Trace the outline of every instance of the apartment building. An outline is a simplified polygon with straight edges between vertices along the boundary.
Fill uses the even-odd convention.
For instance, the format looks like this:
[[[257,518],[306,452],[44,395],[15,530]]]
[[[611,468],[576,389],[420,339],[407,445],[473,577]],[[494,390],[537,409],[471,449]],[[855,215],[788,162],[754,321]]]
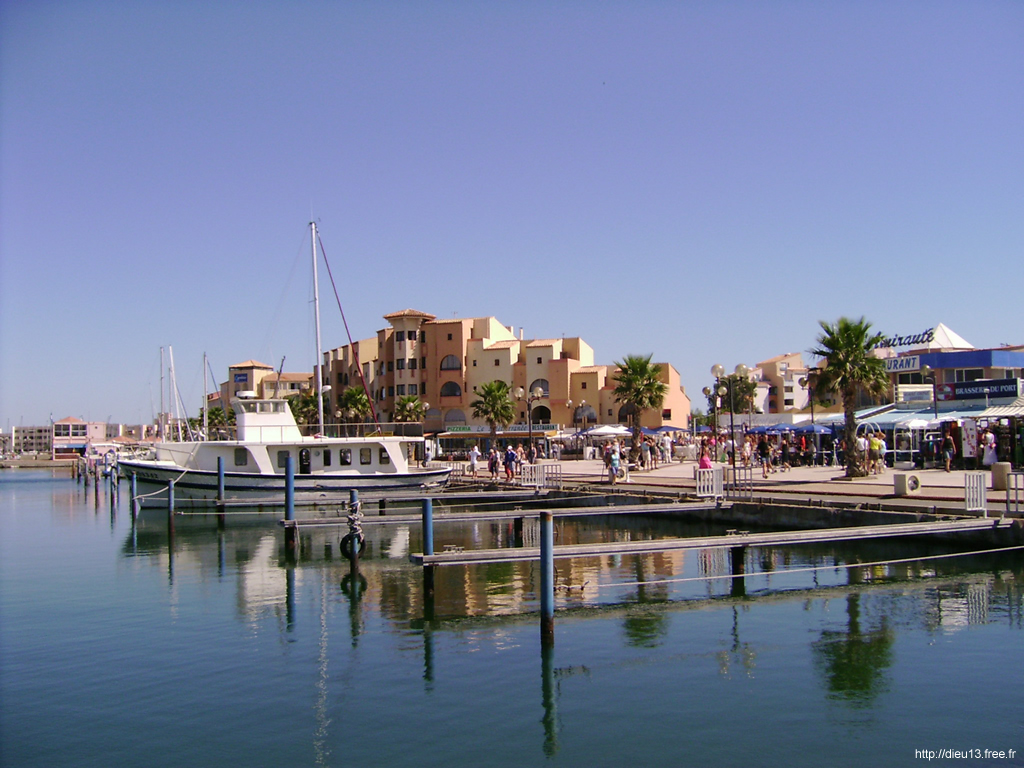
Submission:
[[[330,411],[338,416],[340,394],[349,386],[367,386],[380,421],[392,421],[397,399],[411,394],[427,404],[425,430],[435,432],[484,425],[471,414],[477,388],[495,379],[507,382],[514,392],[529,393],[539,389],[543,396],[533,401],[528,416],[526,397],[518,401],[517,419],[524,424],[577,426],[624,422],[628,415],[613,397],[615,367],[594,365],[594,350],[580,338],[526,339],[523,331],[506,326],[493,317],[443,319],[410,308],[383,316],[390,325],[378,331],[376,339],[365,339],[324,353],[325,383],[330,383]],[[690,401],[680,383],[678,372],[670,365],[662,363],[662,376],[669,389],[662,412],[644,414],[644,425],[652,428],[669,424],[683,428],[689,425]]]

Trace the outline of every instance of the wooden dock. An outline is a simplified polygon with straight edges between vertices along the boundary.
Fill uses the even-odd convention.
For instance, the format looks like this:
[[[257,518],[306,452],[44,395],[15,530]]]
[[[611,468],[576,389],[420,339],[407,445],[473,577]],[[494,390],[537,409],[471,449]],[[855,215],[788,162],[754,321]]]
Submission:
[[[782,546],[897,537],[974,532],[1011,528],[1012,520],[981,518],[972,518],[947,521],[928,522],[761,533],[738,531],[722,536],[675,538],[639,541],[557,546],[553,548],[555,558],[608,556],[719,548]],[[448,551],[431,555],[416,553],[409,555],[413,563],[424,565],[460,565],[538,560],[542,554],[539,548],[509,548],[503,549]]]
[[[731,502],[706,502],[682,502],[670,504],[646,504],[613,506],[605,505],[588,507],[562,508],[551,511],[555,519],[574,517],[640,514],[685,513],[730,508]],[[504,522],[519,519],[539,519],[541,509],[521,509],[494,511],[452,512],[439,511],[436,507],[432,515],[434,523],[447,522]],[[363,526],[386,524],[419,524],[422,520],[422,514],[406,512],[382,515],[374,515],[371,508],[360,521]],[[282,524],[302,529],[347,526],[347,517],[341,516],[337,518],[308,518],[282,522]]]

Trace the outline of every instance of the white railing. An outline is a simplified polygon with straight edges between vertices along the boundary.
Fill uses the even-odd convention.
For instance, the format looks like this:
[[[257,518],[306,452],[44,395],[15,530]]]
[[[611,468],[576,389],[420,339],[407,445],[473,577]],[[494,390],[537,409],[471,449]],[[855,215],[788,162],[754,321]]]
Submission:
[[[695,468],[696,492],[698,498],[712,498],[716,499],[724,498],[724,479],[723,467],[716,466],[710,469]]]
[[[974,512],[981,512],[984,517],[988,516],[986,492],[986,488],[988,473],[984,472],[965,472],[965,511],[969,513]]]
[[[520,484],[525,487],[562,489],[562,466],[558,464],[524,464],[521,469]]]
[[[726,484],[725,492],[726,498],[738,498],[751,499],[753,496],[753,471],[752,467],[737,466],[728,468],[729,480]]]
[[[1019,514],[1024,506],[1024,472],[1010,472],[1007,476],[1006,503],[1006,509],[1007,513],[1015,513]]]

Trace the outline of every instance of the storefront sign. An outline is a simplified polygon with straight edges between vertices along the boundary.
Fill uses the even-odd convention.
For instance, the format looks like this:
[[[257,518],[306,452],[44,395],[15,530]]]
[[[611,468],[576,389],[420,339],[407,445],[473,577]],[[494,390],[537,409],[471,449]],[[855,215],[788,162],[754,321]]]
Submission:
[[[991,398],[1015,398],[1019,396],[1021,391],[1021,379],[1003,379],[1001,380],[990,380],[941,384],[937,388],[938,399],[943,401],[956,400],[966,400]]]
[[[876,344],[876,348],[886,348],[918,345],[931,343],[934,339],[934,333],[935,329],[931,328],[923,332],[908,336],[896,336],[884,337]]]
[[[914,355],[886,359],[886,369],[888,373],[911,372],[916,371],[920,369],[920,356]]]

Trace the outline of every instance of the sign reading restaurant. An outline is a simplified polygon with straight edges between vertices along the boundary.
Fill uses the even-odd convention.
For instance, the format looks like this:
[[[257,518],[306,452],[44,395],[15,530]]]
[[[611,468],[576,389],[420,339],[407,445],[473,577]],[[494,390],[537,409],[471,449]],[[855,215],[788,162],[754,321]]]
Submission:
[[[894,336],[884,337],[874,346],[877,348],[887,348],[928,344],[935,340],[935,328],[932,328],[917,334],[906,336]]]
[[[889,358],[885,360],[886,370],[889,373],[914,372],[920,369],[920,355],[909,356]]]

